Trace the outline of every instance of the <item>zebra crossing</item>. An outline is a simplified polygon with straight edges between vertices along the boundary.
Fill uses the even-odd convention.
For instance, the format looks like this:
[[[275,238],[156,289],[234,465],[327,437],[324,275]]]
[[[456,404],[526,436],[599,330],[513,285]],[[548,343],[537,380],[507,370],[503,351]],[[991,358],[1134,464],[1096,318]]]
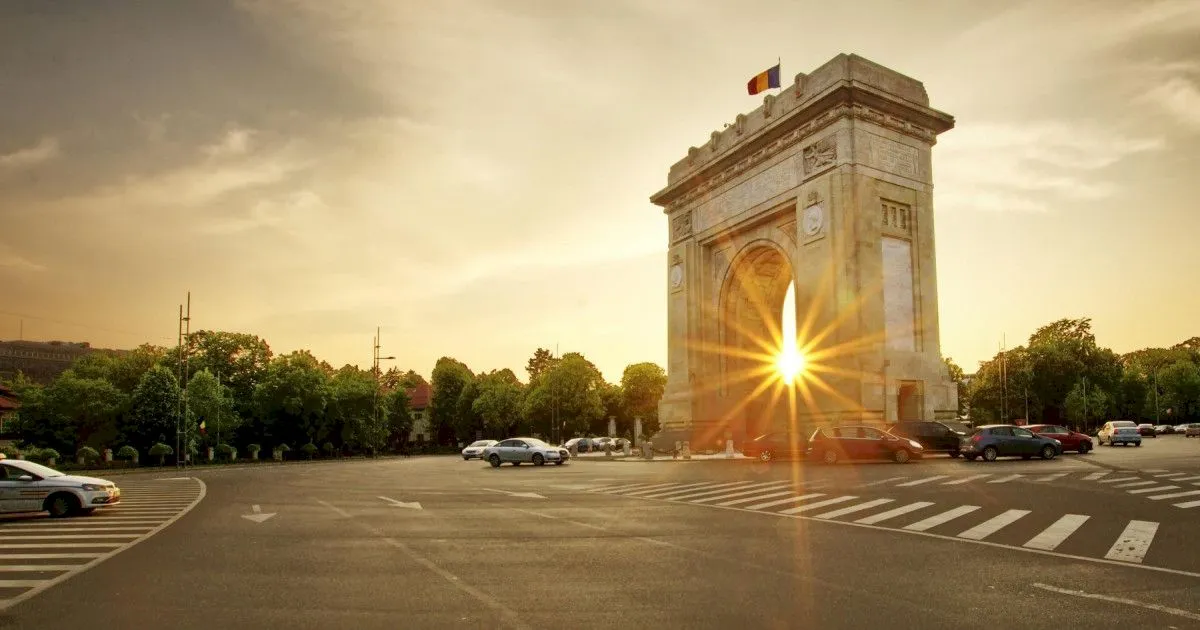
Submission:
[[[41,514],[12,516],[0,519],[0,612],[113,556],[156,533],[198,504],[205,494],[204,483],[194,478],[148,479],[118,483],[122,494],[120,504],[86,515],[54,520]]]
[[[1141,565],[1158,533],[1160,523],[1140,520],[1096,523],[1104,518],[1085,514],[1055,514],[1025,509],[986,508],[979,505],[957,505],[926,500],[909,502],[891,497],[870,497],[833,491],[820,482],[805,483],[740,481],[736,482],[656,483],[651,491],[639,484],[592,487],[589,492],[641,499],[652,499],[702,506],[892,528],[903,531],[928,533],[965,540],[994,542],[998,536],[1013,542],[1001,542],[1033,550],[1054,552],[1091,525],[1101,534],[1123,527],[1111,544],[1105,542],[1096,554],[1108,560]],[[891,482],[898,488],[947,482],[945,476],[934,476],[919,484]]]

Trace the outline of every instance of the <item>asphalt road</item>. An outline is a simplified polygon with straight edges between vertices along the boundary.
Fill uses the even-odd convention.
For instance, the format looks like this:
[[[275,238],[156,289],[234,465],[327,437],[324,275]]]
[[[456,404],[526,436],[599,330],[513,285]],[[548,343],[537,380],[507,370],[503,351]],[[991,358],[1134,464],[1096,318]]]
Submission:
[[[158,480],[162,475],[121,477],[132,498],[111,513],[60,521],[29,517],[0,519],[0,595],[0,628],[124,628],[151,625],[174,628],[533,628],[547,626],[574,628],[1047,628],[1200,628],[1200,441],[1169,435],[1136,448],[1109,449],[1047,461],[966,462],[939,457],[904,465],[885,463],[818,465],[732,461],[656,462],[581,460],[563,466],[490,468],[486,464],[439,457],[221,469],[192,473],[197,479]],[[39,562],[57,566],[54,571],[35,571]]]

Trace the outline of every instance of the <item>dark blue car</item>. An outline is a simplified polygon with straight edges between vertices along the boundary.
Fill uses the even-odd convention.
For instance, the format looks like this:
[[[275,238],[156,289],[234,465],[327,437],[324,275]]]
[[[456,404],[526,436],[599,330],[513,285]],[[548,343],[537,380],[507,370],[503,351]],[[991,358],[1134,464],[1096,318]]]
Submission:
[[[1062,454],[1062,444],[1054,439],[1037,435],[1025,428],[1013,425],[985,425],[977,428],[970,434],[961,439],[961,453],[969,462],[981,457],[986,461],[995,461],[998,457],[1017,456],[1027,459],[1037,456],[1048,460]]]

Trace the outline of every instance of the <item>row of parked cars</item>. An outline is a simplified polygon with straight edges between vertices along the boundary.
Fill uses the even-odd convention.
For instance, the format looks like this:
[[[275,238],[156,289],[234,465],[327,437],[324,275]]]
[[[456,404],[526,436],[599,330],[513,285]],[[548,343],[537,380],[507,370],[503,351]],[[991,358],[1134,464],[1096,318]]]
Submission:
[[[885,430],[875,427],[857,425],[814,427],[807,431],[785,431],[768,433],[754,439],[743,447],[743,455],[765,461],[781,458],[807,458],[832,464],[844,459],[889,459],[898,463],[904,463],[931,453],[944,453],[969,460],[982,459],[989,462],[1001,457],[1012,457],[1053,459],[1067,450],[1086,454],[1094,447],[1091,437],[1058,425],[1042,425],[1020,426],[999,424],[971,427],[958,422],[924,421],[909,421],[890,426]]]

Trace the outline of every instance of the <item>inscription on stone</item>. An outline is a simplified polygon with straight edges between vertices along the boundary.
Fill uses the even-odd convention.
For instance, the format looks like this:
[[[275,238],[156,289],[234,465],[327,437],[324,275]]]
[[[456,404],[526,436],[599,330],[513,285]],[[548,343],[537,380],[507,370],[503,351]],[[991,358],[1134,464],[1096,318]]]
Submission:
[[[672,242],[678,241],[691,235],[692,231],[692,211],[687,211],[672,219]]]
[[[869,146],[870,152],[868,163],[873,166],[887,172],[914,179],[919,179],[919,154],[916,148],[879,136],[871,135]]]
[[[696,232],[701,232],[717,224],[787,191],[797,186],[796,163],[792,160],[784,160],[733,187],[698,205],[693,212],[692,227]]]

